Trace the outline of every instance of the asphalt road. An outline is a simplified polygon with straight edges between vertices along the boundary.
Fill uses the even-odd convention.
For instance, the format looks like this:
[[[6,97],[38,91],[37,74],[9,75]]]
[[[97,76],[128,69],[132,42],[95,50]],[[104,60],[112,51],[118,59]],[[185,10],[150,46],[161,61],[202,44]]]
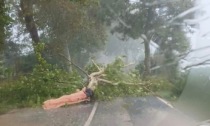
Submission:
[[[155,97],[145,97],[143,98],[120,98],[112,101],[106,102],[99,102],[99,104],[92,120],[90,126],[194,126],[196,122],[191,119],[177,110],[169,106],[159,99]],[[93,104],[82,104],[46,111],[40,108],[28,109],[15,110],[8,113],[0,116],[0,126],[83,126],[87,120],[93,108]]]

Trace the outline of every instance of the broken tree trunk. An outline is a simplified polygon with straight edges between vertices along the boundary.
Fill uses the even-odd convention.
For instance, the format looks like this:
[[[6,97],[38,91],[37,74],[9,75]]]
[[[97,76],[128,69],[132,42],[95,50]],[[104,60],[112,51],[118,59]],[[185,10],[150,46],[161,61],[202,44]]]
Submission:
[[[90,78],[88,86],[83,88],[81,91],[78,91],[74,93],[69,95],[65,95],[61,97],[56,99],[52,99],[48,100],[43,103],[43,108],[46,109],[52,109],[61,107],[61,106],[74,104],[86,101],[89,101],[90,99],[90,98],[87,93],[87,89],[92,90],[90,91],[94,91],[96,88],[98,84],[98,81],[107,81],[105,80],[100,80],[99,76],[100,78],[104,73],[104,69],[102,69],[97,66],[99,70],[98,72],[95,72],[89,75],[89,80]]]
[[[58,108],[65,105],[69,105],[79,103],[86,101],[89,101],[92,94],[97,87],[100,81],[101,82],[108,84],[114,85],[118,85],[118,83],[112,83],[114,82],[101,78],[107,75],[104,74],[105,70],[104,68],[100,68],[94,61],[92,61],[94,65],[98,68],[98,72],[94,72],[89,75],[87,75],[89,79],[89,83],[88,83],[87,87],[85,87],[80,91],[78,91],[74,93],[69,95],[65,95],[61,97],[56,99],[52,99],[48,100],[43,103],[43,108],[45,109],[49,109]],[[82,70],[79,66],[78,68]],[[71,62],[75,65],[72,61]],[[85,70],[84,73],[86,73]],[[131,85],[130,83],[129,85]]]

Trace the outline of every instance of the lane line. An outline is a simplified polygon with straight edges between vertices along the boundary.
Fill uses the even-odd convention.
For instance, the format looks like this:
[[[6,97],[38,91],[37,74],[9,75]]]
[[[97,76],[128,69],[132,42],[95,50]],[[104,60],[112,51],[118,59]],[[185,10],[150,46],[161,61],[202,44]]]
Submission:
[[[159,97],[156,97],[157,99],[161,101],[161,102],[165,104],[171,108],[174,108],[170,103],[163,99]]]
[[[98,102],[95,102],[94,106],[89,116],[87,121],[85,122],[84,126],[90,126],[91,123],[96,111],[98,106]]]

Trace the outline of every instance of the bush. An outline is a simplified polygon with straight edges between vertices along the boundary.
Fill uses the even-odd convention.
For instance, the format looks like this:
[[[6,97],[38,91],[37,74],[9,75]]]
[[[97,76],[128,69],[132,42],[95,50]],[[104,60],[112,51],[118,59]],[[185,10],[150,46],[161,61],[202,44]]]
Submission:
[[[29,107],[38,106],[42,104],[44,100],[46,100],[53,97],[59,97],[64,94],[69,94],[73,92],[78,88],[81,87],[82,80],[80,76],[75,72],[68,74],[60,70],[56,69],[52,70],[40,71],[39,70],[35,68],[33,72],[28,76],[21,77],[21,79],[19,80],[14,84],[4,86],[0,88],[0,101],[4,101],[6,104],[11,105],[15,105],[19,107]]]
[[[175,78],[177,79],[172,82],[173,84],[173,90],[172,90],[175,97],[179,97],[182,93],[186,85],[188,76],[188,72],[184,73],[179,73],[181,74],[177,77]]]
[[[118,97],[136,96],[155,95],[152,93],[157,93],[162,91],[165,90],[171,90],[170,85],[170,83],[166,80],[162,78],[155,77],[151,77],[146,81],[141,80],[140,76],[138,71],[133,71],[129,73],[127,73],[123,72],[124,64],[122,60],[120,59],[116,59],[114,63],[108,65],[105,67],[106,66],[102,66],[106,68],[105,71],[106,76],[103,78],[105,79],[115,83],[118,83],[118,85],[113,85],[109,84],[99,83],[98,87],[95,91],[95,95],[96,99],[101,100],[109,100]],[[98,71],[96,67],[93,65],[88,65],[90,66],[89,71],[90,69],[90,68],[96,71]]]
[[[17,106],[18,107],[30,107],[34,106],[41,105],[43,101],[53,97],[60,97],[61,95],[74,92],[77,88],[81,87],[82,79],[78,73],[76,72],[68,73],[49,64],[42,58],[41,53],[40,53],[43,48],[43,44],[41,44],[37,46],[36,55],[39,62],[34,68],[32,73],[26,76],[23,76],[18,80],[12,84],[6,85],[1,87],[0,90],[0,102],[4,100],[4,104]],[[3,103],[3,102],[0,104],[2,105]]]

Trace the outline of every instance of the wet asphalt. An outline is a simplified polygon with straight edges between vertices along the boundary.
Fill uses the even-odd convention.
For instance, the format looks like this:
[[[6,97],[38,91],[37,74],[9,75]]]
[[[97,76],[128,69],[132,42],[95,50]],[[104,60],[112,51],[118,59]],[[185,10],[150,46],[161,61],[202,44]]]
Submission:
[[[155,97],[142,97],[132,98],[128,97],[126,98],[119,98],[112,101],[104,102],[106,101],[100,102],[92,120],[90,126],[193,126],[197,123],[195,121],[178,110],[169,106],[159,99]],[[33,108],[17,110],[14,110],[6,114],[0,116],[0,126],[83,126],[87,120],[92,110],[94,103],[90,103],[86,104],[80,104],[46,111],[41,108]]]

